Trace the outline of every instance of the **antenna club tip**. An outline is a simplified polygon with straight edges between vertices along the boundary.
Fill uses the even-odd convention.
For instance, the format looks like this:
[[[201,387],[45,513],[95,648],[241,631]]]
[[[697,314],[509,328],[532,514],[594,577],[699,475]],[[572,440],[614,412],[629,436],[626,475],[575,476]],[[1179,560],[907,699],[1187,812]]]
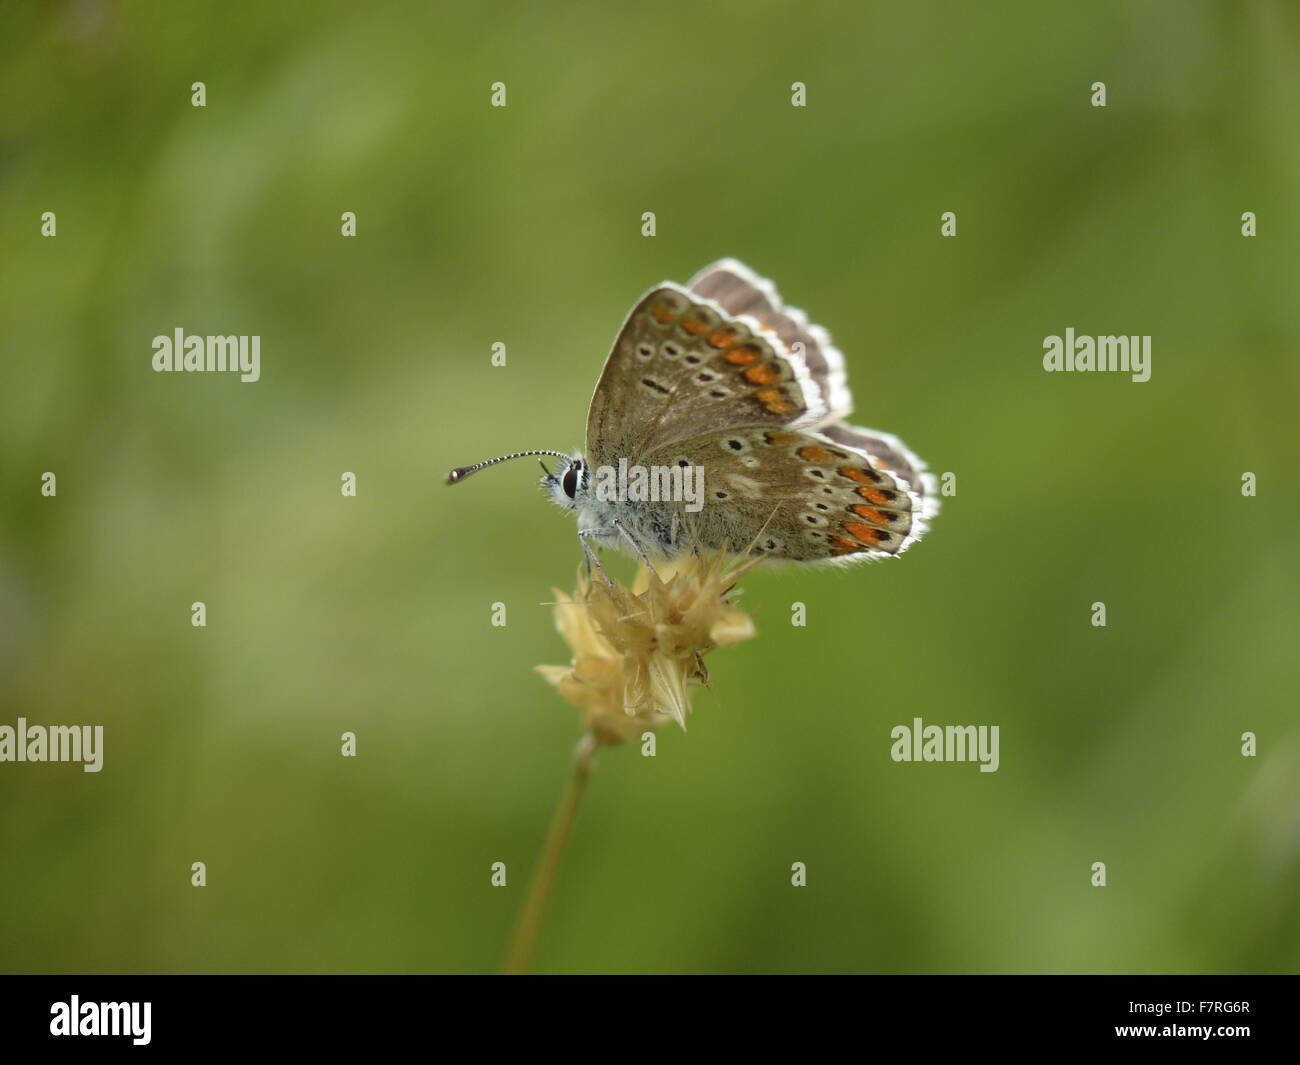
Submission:
[[[448,472],[445,478],[445,484],[451,485],[456,483],[461,480],[464,474],[464,468],[456,468]]]

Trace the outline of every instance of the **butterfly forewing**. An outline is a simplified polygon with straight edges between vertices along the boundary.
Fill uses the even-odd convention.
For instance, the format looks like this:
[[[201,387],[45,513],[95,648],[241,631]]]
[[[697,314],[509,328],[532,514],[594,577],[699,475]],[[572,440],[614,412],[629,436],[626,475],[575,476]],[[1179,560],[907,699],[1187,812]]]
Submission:
[[[711,300],[731,316],[749,316],[764,329],[775,334],[785,350],[801,357],[818,388],[831,418],[843,418],[852,412],[852,398],[848,388],[844,357],[832,344],[829,334],[824,328],[809,323],[806,315],[799,309],[785,306],[771,281],[759,277],[743,264],[734,259],[724,259],[703,269],[692,278],[687,287],[695,295]]]
[[[587,426],[587,453],[594,465],[613,463],[622,457],[636,462],[653,449],[729,426],[810,426],[826,419],[827,405],[801,359],[789,355],[774,335],[765,334],[756,322],[734,317],[676,285],[666,284],[651,291],[636,306],[621,330],[593,395]]]

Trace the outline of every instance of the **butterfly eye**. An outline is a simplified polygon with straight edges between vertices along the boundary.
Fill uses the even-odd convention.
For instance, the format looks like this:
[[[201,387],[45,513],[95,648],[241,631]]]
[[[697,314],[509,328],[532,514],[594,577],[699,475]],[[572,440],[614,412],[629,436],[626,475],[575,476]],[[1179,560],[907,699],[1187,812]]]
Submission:
[[[562,479],[562,488],[564,492],[570,499],[574,499],[576,493],[578,474],[579,471],[577,465],[572,465],[565,472]]]

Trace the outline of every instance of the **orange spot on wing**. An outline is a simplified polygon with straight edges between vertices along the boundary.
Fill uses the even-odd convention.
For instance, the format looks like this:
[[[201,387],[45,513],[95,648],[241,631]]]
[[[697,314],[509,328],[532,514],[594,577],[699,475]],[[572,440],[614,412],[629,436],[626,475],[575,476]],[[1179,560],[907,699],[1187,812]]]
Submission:
[[[855,552],[863,549],[861,544],[844,537],[838,537],[833,540],[835,553],[840,554]]]
[[[797,442],[799,438],[797,434],[775,431],[770,431],[765,434],[765,438],[768,443],[773,445],[788,444]]]
[[[815,462],[829,463],[833,457],[825,448],[815,445],[808,445],[797,450],[798,456],[808,461]]]
[[[845,465],[839,468],[838,472],[842,475],[850,479],[863,484],[869,484],[878,482],[881,478],[873,471],[860,469]]]
[[[770,413],[783,414],[788,413],[796,408],[787,400],[779,389],[767,388],[756,391],[755,396]]]
[[[868,525],[857,523],[844,523],[845,530],[862,542],[867,544],[876,545],[880,543],[880,531]]]
[[[871,502],[878,505],[882,505],[891,502],[891,498],[883,490],[868,485],[864,485],[856,490],[859,495]]]
[[[666,324],[674,319],[675,315],[673,309],[667,304],[663,302],[659,302],[652,305],[650,309],[652,315],[661,323]]]
[[[769,363],[756,366],[751,366],[742,374],[750,383],[764,385],[774,384],[780,380],[780,372]]]
[[[733,346],[736,342],[734,337],[730,335],[727,331],[720,329],[714,331],[708,336],[707,341],[713,347],[721,349],[725,349]]]
[[[693,336],[697,336],[705,332],[708,328],[708,323],[701,318],[690,316],[682,318],[681,325],[684,330]]]
[[[750,343],[735,347],[724,355],[726,361],[734,365],[745,365],[757,361],[760,357],[760,351]]]
[[[871,523],[877,525],[887,527],[890,523],[888,516],[875,508],[864,505],[854,505],[851,509],[862,518]]]

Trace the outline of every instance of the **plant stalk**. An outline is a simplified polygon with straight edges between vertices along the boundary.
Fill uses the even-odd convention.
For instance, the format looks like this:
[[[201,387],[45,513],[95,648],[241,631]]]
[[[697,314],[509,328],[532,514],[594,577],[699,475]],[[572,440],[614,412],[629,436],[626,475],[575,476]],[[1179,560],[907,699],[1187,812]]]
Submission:
[[[530,970],[559,868],[592,765],[596,744],[588,734],[578,745],[574,758],[572,775],[552,822],[549,834],[531,884],[515,932],[504,970],[506,974],[527,974]]]

